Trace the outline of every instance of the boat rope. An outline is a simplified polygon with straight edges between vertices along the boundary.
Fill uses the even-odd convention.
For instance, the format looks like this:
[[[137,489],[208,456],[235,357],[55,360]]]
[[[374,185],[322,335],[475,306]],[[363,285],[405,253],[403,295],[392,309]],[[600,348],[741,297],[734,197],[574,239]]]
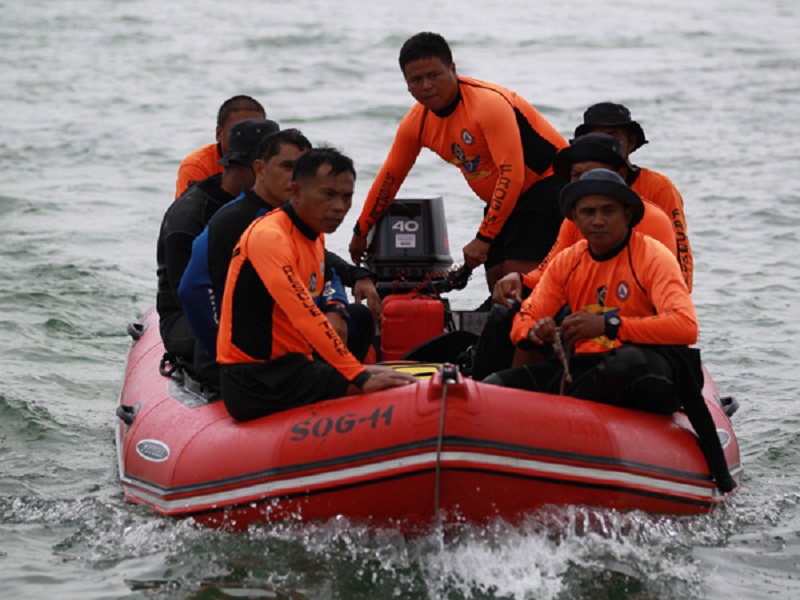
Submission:
[[[571,383],[573,379],[569,369],[569,356],[563,345],[560,329],[556,329],[555,337],[553,342],[553,346],[556,354],[562,365],[562,375],[560,385],[559,394],[564,396],[566,384]]]
[[[411,289],[410,294],[415,295],[425,293],[427,288],[435,295],[465,288],[471,276],[473,269],[469,267],[465,264],[448,270],[428,273],[424,276],[420,282]]]
[[[441,377],[442,375],[442,396],[439,427],[436,450],[435,477],[434,512],[436,519],[437,525],[441,525],[440,500],[440,490],[441,456],[445,421],[447,393],[449,384],[457,382],[457,367],[448,363],[442,365]]]

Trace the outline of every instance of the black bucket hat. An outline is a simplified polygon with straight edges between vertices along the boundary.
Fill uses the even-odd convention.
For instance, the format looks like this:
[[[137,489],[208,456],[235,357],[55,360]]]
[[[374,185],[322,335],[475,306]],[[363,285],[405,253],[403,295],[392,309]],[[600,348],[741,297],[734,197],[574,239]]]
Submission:
[[[632,216],[629,226],[633,227],[641,221],[644,213],[644,204],[639,195],[628,186],[619,174],[607,169],[594,169],[583,174],[580,179],[566,185],[562,190],[560,196],[560,204],[562,215],[566,218],[571,219],[571,212],[580,198],[589,195],[599,195],[613,198],[632,208]]]
[[[631,151],[632,152],[639,148],[648,142],[645,136],[643,129],[639,123],[632,120],[630,111],[625,105],[609,102],[602,102],[593,105],[586,109],[583,116],[585,121],[575,129],[574,135],[576,139],[581,136],[589,132],[593,127],[602,126],[624,126],[635,134],[636,138],[636,142]]]
[[[251,168],[253,163],[258,157],[258,148],[261,141],[266,135],[279,131],[279,125],[274,121],[266,119],[255,118],[241,121],[232,126],[229,138],[228,151],[217,163],[226,167],[235,162]]]
[[[582,162],[598,162],[609,165],[615,170],[628,166],[623,154],[621,143],[617,138],[608,134],[600,133],[588,133],[571,140],[571,145],[559,151],[554,159],[553,168],[555,175],[565,180],[569,180],[572,165]]]

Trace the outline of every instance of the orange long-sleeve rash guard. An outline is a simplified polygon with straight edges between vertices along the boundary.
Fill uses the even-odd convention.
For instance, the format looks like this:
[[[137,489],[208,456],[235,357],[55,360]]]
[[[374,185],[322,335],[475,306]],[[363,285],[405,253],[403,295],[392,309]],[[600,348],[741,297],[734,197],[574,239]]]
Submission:
[[[224,167],[217,162],[221,157],[219,153],[219,146],[217,142],[200,147],[185,157],[179,166],[176,184],[176,190],[175,199],[182,195],[184,191],[193,184],[215,174],[223,172]]]
[[[649,169],[637,167],[634,181],[629,185],[642,197],[648,199],[663,210],[671,221],[677,243],[677,256],[685,281],[691,293],[693,282],[693,256],[689,240],[684,209],[684,203],[682,197],[670,179],[664,175]]]
[[[645,210],[641,221],[634,227],[634,231],[638,231],[662,243],[676,256],[677,252],[677,245],[676,238],[671,221],[659,207],[643,198]],[[523,284],[530,289],[534,289],[539,282],[550,261],[561,252],[584,238],[574,222],[568,219],[563,219],[557,239],[544,261],[535,269],[521,276]]]
[[[554,316],[566,304],[572,313],[582,311],[592,313],[616,312],[622,319],[615,341],[603,336],[589,340],[579,340],[576,344],[576,353],[602,352],[618,346],[623,342],[668,345],[689,345],[697,342],[698,328],[694,306],[674,255],[662,244],[639,232],[632,232],[629,243],[614,256],[604,260],[596,260],[590,254],[587,240],[580,241],[554,257],[535,290],[524,302],[513,323],[511,337],[515,344],[526,338],[530,329],[542,318]]]
[[[567,145],[566,140],[533,106],[514,92],[488,82],[459,77],[460,100],[453,111],[446,116],[438,116],[418,103],[413,106],[400,123],[391,149],[368,194],[356,227],[356,232],[365,235],[388,208],[415,162],[422,148],[428,148],[459,169],[473,191],[488,204],[488,211],[479,228],[478,235],[487,240],[493,240],[501,230],[520,195],[535,182],[552,173],[551,166],[556,152]]]
[[[314,298],[322,292],[324,281],[324,236],[311,231],[290,208],[276,210],[253,222],[244,233],[234,251],[224,290],[217,346],[217,359],[221,364],[266,362],[289,353],[300,353],[313,360],[312,351],[316,352],[351,382],[366,369],[351,353],[314,302]]]

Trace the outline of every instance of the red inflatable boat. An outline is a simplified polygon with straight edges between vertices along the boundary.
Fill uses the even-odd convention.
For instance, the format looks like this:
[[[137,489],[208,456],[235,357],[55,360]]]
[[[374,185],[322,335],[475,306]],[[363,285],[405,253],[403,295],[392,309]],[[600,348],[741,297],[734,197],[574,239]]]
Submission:
[[[135,330],[118,409],[117,442],[120,477],[126,499],[148,505],[159,514],[193,518],[208,525],[241,528],[255,521],[324,519],[340,515],[382,523],[423,525],[435,519],[483,521],[499,516],[513,522],[542,506],[571,504],[660,513],[691,514],[709,512],[723,500],[713,483],[695,435],[683,413],[668,417],[569,398],[502,388],[475,382],[456,372],[442,374],[437,364],[406,364],[398,366],[416,373],[421,381],[405,387],[306,406],[245,423],[234,422],[221,401],[211,401],[186,382],[158,372],[163,352],[156,311],[150,311]],[[716,425],[732,475],[738,480],[741,474],[738,444],[713,382],[706,372],[704,395]]]
[[[680,514],[706,513],[722,502],[697,439],[685,415],[662,416],[565,397],[502,388],[476,382],[438,364],[406,363],[395,366],[417,374],[420,382],[389,390],[310,405],[239,424],[229,416],[222,402],[200,392],[190,378],[162,375],[160,365],[164,351],[154,309],[129,330],[133,338],[117,413],[117,442],[119,470],[125,497],[165,515],[194,518],[209,525],[241,528],[256,520],[324,519],[340,515],[382,523],[425,525],[437,519],[483,521],[499,516],[512,522],[543,506],[568,504]],[[487,313],[451,311],[440,293],[465,286],[469,275],[464,269],[453,271],[441,197],[396,200],[376,227],[370,265],[383,301],[382,334],[378,348],[382,359],[450,360],[439,343],[445,330],[462,343],[481,331]],[[741,476],[739,448],[722,401],[707,372],[703,395],[716,425],[730,471],[737,480]]]

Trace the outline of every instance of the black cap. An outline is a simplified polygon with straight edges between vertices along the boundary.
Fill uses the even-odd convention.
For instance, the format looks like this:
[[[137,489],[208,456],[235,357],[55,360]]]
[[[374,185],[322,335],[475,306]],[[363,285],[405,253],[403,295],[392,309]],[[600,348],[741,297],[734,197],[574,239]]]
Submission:
[[[232,126],[229,138],[228,151],[217,163],[227,167],[234,162],[250,167],[258,157],[258,149],[260,141],[268,134],[279,131],[279,125],[274,121],[266,119],[255,118],[241,121]]]
[[[600,195],[616,199],[633,209],[629,226],[633,227],[641,221],[644,213],[644,204],[639,195],[628,186],[619,174],[607,169],[594,169],[583,174],[580,179],[566,185],[561,191],[560,200],[561,212],[564,217],[571,219],[571,212],[580,198],[589,195]]]
[[[616,170],[628,166],[623,154],[622,146],[619,140],[612,135],[601,133],[588,133],[572,140],[570,146],[559,151],[554,160],[553,165],[554,174],[563,179],[569,180],[572,165],[582,162],[598,162],[608,165]]]
[[[644,132],[641,126],[638,122],[632,120],[630,111],[625,105],[609,102],[602,102],[593,105],[586,109],[583,116],[584,120],[583,124],[576,128],[574,133],[575,139],[590,132],[593,127],[602,126],[624,126],[635,134],[637,140],[634,146],[630,151],[632,152],[647,143]]]

